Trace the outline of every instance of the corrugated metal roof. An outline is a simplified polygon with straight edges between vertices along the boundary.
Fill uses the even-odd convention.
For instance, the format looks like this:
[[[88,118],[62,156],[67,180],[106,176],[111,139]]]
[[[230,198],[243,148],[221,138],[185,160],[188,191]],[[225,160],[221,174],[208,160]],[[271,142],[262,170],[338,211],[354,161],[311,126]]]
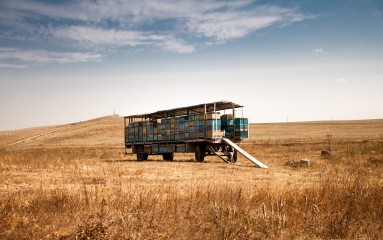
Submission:
[[[220,101],[216,102],[208,103],[201,104],[185,107],[171,109],[167,110],[163,110],[152,113],[139,114],[135,115],[126,116],[125,118],[141,118],[158,119],[162,118],[180,116],[184,115],[193,114],[204,113],[205,109],[205,104],[206,106],[206,112],[210,112],[214,111],[214,104],[215,106],[215,111],[218,111],[230,109],[243,107],[243,106],[232,102],[226,101]]]

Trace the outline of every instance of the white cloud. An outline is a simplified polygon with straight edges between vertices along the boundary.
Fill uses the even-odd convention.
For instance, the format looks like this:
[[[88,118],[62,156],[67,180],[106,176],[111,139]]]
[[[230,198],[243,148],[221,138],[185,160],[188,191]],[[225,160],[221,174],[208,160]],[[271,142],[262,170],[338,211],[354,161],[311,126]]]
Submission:
[[[51,52],[44,50],[28,50],[16,48],[0,48],[0,60],[4,61],[5,60],[14,60],[22,62],[30,63],[34,64],[55,63],[63,63],[86,62],[99,62],[102,58],[102,54],[96,54],[76,52],[66,52],[62,53],[58,52]]]
[[[242,8],[255,1],[247,0],[243,0],[230,2],[213,0],[178,0],[180,1],[168,0],[157,1],[149,0],[143,0],[139,1],[133,0],[111,0],[107,1],[95,0],[91,0],[75,1],[71,3],[61,4],[44,3],[40,1],[22,0],[9,0],[2,3],[6,8],[19,14],[25,16],[25,14],[32,14],[36,16],[40,15],[56,19],[67,19],[91,22],[98,22],[108,20],[129,23],[144,23],[151,20],[179,18],[189,19],[201,16],[202,13],[212,13],[224,8],[233,9]]]
[[[294,9],[290,9],[273,6],[262,6],[257,8],[249,10],[243,10],[231,9],[227,11],[218,11],[206,14],[201,14],[200,16],[190,20],[187,24],[188,27],[191,32],[195,32],[201,34],[206,37],[210,37],[215,38],[220,41],[224,41],[245,36],[250,33],[257,30],[268,27],[274,24],[287,24],[306,19],[304,15],[297,13]]]
[[[326,53],[324,49],[322,48],[316,48],[311,51],[316,54],[321,54]]]
[[[57,29],[52,32],[57,38],[66,38],[77,42],[86,47],[102,47],[143,46],[156,46],[171,51],[181,53],[190,53],[195,50],[194,46],[184,43],[185,42],[170,35],[164,34],[163,35],[146,32],[105,29],[93,27],[73,26],[72,27]]]
[[[198,34],[203,37],[214,38],[219,41],[242,37],[253,31],[270,26],[274,24],[279,24],[283,25],[307,19],[312,17],[301,14],[296,9],[281,7],[273,5],[251,5],[255,1],[247,0],[238,1],[196,0],[186,0],[174,1],[170,0],[158,1],[146,0],[138,1],[132,0],[122,1],[118,0],[102,1],[93,1],[87,0],[78,2],[76,1],[69,4],[60,4],[44,3],[35,1],[16,0],[18,1],[7,1],[5,5],[20,16],[26,18],[30,15],[47,17],[55,19],[68,19],[82,22],[82,26],[96,25],[109,21],[116,22],[115,30],[131,30],[135,31],[144,24],[149,25],[157,21],[166,20],[174,20],[173,26],[169,26],[169,31],[177,31],[186,27],[190,34]],[[118,27],[125,27],[125,29],[118,29]]]
[[[0,63],[0,68],[20,68],[18,69],[26,68],[26,65],[11,64],[5,63]]]
[[[0,9],[0,27],[7,26],[0,35],[0,39],[34,42],[41,44],[48,43],[53,47],[58,46],[68,49],[72,48],[71,52],[65,53],[57,53],[48,51],[34,50],[34,57],[29,52],[17,51],[13,53],[1,52],[2,59],[8,58],[41,63],[52,62],[98,61],[102,58],[102,54],[92,53],[80,53],[84,48],[104,53],[123,47],[141,47],[157,49],[184,54],[194,52],[200,47],[204,47],[214,44],[221,44],[233,39],[240,38],[260,29],[272,26],[282,26],[314,17],[305,15],[294,8],[281,7],[273,4],[260,4],[254,0],[223,1],[215,0],[164,0],[160,1],[148,0],[114,0],[104,1],[100,0],[64,1],[59,3],[28,0],[4,0]]]
[[[104,45],[121,46],[132,46],[143,45],[147,42],[151,40],[151,37],[137,31],[120,31],[112,29],[109,30],[100,28],[93,27],[79,26],[72,26],[70,27],[57,29],[53,30],[53,35],[59,38],[67,38],[75,41],[80,42],[87,44],[97,45],[100,46]]]

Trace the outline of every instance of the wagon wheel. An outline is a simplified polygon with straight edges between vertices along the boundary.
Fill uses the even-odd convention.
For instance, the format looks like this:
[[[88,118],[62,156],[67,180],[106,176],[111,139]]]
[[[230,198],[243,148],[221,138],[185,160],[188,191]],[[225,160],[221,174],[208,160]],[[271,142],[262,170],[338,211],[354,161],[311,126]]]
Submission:
[[[138,153],[137,154],[137,160],[140,161],[144,161],[148,160],[148,153],[140,152]]]
[[[231,158],[228,160],[232,163],[236,163],[237,161],[237,150],[236,150],[232,148],[232,151],[230,153]]]
[[[228,161],[232,163],[236,163],[237,161],[237,149],[236,151],[233,147],[229,146],[226,146],[224,149],[224,150],[228,155],[229,153]]]
[[[164,153],[162,154],[163,156],[163,160],[168,161],[172,161],[174,158],[174,153]]]
[[[195,161],[199,162],[203,162],[204,160],[205,155],[205,151],[204,146],[200,145],[197,145],[195,149]]]

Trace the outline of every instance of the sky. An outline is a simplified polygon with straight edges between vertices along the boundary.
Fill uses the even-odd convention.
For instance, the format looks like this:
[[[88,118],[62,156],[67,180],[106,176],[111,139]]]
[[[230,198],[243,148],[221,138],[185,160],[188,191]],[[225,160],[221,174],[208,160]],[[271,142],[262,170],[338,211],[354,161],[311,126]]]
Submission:
[[[115,113],[124,116],[224,100],[244,105],[243,115],[255,123],[297,121],[363,119],[383,118],[383,1],[379,0],[247,0],[229,1],[207,0],[107,0],[69,0],[65,1],[43,0],[0,0],[0,131],[5,130],[78,122]]]

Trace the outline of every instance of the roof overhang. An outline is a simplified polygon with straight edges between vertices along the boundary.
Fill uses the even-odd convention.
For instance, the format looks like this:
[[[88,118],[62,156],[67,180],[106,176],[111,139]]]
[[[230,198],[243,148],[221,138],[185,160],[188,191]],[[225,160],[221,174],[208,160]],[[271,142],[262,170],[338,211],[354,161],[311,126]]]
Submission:
[[[206,112],[219,111],[223,110],[234,109],[243,107],[243,106],[232,102],[226,101],[219,101],[217,102],[207,103],[190,106],[187,107],[177,108],[167,110],[163,110],[152,113],[140,114],[135,115],[125,116],[125,118],[134,118],[155,119],[159,119],[169,117],[173,117],[194,114],[198,114],[205,113],[205,105],[206,107]]]

